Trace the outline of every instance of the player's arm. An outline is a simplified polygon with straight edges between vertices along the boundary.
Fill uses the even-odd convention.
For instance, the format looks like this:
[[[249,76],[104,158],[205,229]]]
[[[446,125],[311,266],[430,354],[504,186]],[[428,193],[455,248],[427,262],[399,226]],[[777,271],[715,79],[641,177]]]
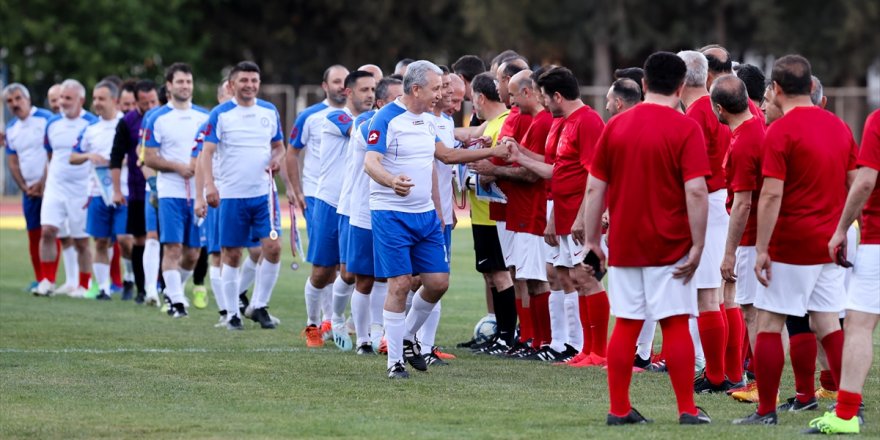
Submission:
[[[117,126],[110,157],[110,162],[111,178],[113,190],[113,202],[119,205],[124,205],[126,201],[121,189],[121,170],[128,148],[128,141],[131,137],[127,126],[123,120],[120,120]]]
[[[482,175],[495,177],[500,179],[531,183],[538,180],[540,177],[530,170],[524,167],[502,166],[498,166],[487,160],[480,160],[469,165],[469,168]]]
[[[171,172],[179,174],[182,178],[189,178],[193,176],[194,172],[189,163],[183,163],[167,160],[159,155],[159,148],[153,147],[148,147],[144,149],[144,162],[148,167],[161,172]]]
[[[384,155],[376,151],[370,151],[368,150],[365,155],[364,170],[372,179],[381,185],[391,188],[398,195],[403,197],[408,195],[412,186],[411,179],[407,176],[402,174],[395,176],[391,174],[382,166],[381,161]]]
[[[508,158],[508,162],[514,162],[519,163],[521,167],[531,171],[536,177],[549,180],[552,176],[553,166],[544,162],[543,156],[537,159],[530,154],[531,152],[517,143],[514,139],[509,137],[502,140],[503,143],[508,146],[510,154]]]
[[[771,278],[769,254],[768,252],[769,242],[778,219],[784,187],[784,181],[773,177],[765,176],[758,204],[757,225],[756,256],[756,272],[759,282],[767,287]]]
[[[78,143],[71,153],[69,160],[70,165],[79,165],[88,162],[92,162],[96,166],[104,166],[108,165],[109,161],[97,153],[85,152],[79,148],[80,143]]]
[[[217,147],[216,143],[205,140],[203,144],[203,148],[201,153],[198,158],[200,171],[203,177],[204,193],[208,205],[215,208],[219,206],[219,193],[215,185],[212,166],[214,154]]]
[[[455,139],[461,142],[466,144],[472,140],[481,136],[482,136],[487,125],[487,122],[483,122],[480,126],[466,127],[460,127],[454,128],[454,135]]]
[[[692,242],[692,246],[684,263],[675,267],[673,278],[681,278],[686,285],[692,279],[699,264],[705,243],[705,238],[708,216],[708,191],[705,178],[701,176],[686,181],[684,185],[688,219]]]
[[[752,208],[751,203],[752,191],[740,191],[734,193],[734,197],[730,212],[730,219],[725,248],[725,252],[721,267],[722,277],[729,282],[735,282],[737,277],[734,270],[736,250],[741,240]]]
[[[9,169],[16,184],[24,194],[27,192],[28,188],[21,172],[20,164],[18,156],[16,152],[12,150],[7,147],[7,162]]]
[[[497,157],[506,158],[508,152],[506,148],[502,147],[474,149],[456,149],[447,147],[441,142],[435,142],[435,158],[446,164],[455,164],[472,162],[491,157]]]
[[[439,187],[439,180],[437,171],[436,164],[432,164],[432,200],[434,204],[435,208],[440,220],[441,228],[443,227],[443,215],[442,206],[440,198]]]
[[[196,156],[192,157],[191,162],[194,171],[195,185],[195,193],[194,198],[195,202],[194,211],[198,217],[205,217],[207,213],[206,206],[207,204],[205,198],[205,178],[203,172],[203,168],[201,165],[201,158],[202,152],[200,151]]]
[[[602,219],[604,207],[604,202],[607,191],[607,183],[591,175],[588,180],[584,202],[583,217],[585,241],[587,248],[595,254],[599,258],[601,266],[604,270],[606,257],[600,246],[601,236]]]
[[[847,174],[854,173],[855,177],[850,187],[843,211],[836,230],[828,245],[830,254],[833,261],[837,261],[836,252],[836,248],[841,247],[846,248],[846,239],[847,231],[854,221],[859,218],[862,210],[874,189],[877,183],[879,170],[864,165],[855,172],[851,171]]]
[[[287,153],[285,157],[285,161],[289,183],[292,191],[288,192],[288,197],[289,203],[295,204],[300,208],[301,212],[305,212],[306,207],[304,194],[302,188],[302,184],[300,170],[300,157],[302,149],[290,145]]]

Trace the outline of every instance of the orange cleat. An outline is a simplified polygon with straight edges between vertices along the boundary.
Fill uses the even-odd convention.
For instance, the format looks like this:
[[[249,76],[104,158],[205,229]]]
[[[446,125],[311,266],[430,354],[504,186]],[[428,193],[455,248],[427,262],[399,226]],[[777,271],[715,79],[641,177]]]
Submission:
[[[448,360],[456,359],[456,356],[452,354],[443,352],[439,347],[435,346],[434,347],[434,355],[441,359]]]
[[[307,347],[314,348],[324,347],[324,341],[321,335],[320,330],[317,326],[313,325],[309,325],[302,331],[301,336],[305,337]]]
[[[319,330],[321,336],[324,341],[332,340],[332,324],[330,320],[326,320],[321,323]]]
[[[378,353],[383,355],[387,355],[388,353],[387,342],[384,336],[383,336],[381,340],[380,344],[378,348]]]
[[[554,365],[565,365],[572,366],[583,361],[588,358],[589,358],[590,354],[586,352],[582,351],[570,359],[566,361],[560,362],[554,362]]]
[[[591,353],[579,362],[569,365],[576,368],[593,367],[604,367],[607,363],[606,358],[598,356],[594,353]]]

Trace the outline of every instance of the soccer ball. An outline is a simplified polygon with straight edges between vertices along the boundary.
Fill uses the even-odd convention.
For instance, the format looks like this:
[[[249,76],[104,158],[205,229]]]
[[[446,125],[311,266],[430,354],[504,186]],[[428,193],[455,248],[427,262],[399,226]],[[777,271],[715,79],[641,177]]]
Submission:
[[[497,331],[497,324],[494,318],[486,316],[479,320],[474,329],[474,338],[479,344],[487,341],[495,335]]]

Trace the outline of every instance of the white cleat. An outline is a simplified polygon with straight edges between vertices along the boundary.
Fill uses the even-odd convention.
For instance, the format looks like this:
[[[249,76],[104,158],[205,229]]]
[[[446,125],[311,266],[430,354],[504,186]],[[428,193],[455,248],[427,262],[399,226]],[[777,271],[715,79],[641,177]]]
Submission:
[[[281,320],[278,318],[270,314],[269,313],[269,317],[273,324],[277,325],[281,324]]]
[[[68,294],[69,297],[74,298],[84,298],[87,292],[87,289],[78,286],[70,292]]]
[[[253,311],[254,309],[252,304],[249,304],[245,309],[244,313],[244,317],[251,319],[252,317]]]
[[[229,318],[228,314],[226,315],[220,315],[218,322],[213,326],[216,328],[226,328]]]
[[[334,343],[340,350],[344,351],[348,351],[352,350],[353,346],[352,341],[344,325],[334,326],[330,333],[332,334],[332,339]]]
[[[55,292],[55,284],[51,282],[46,279],[42,279],[44,280],[40,281],[36,289],[33,293],[36,296],[52,296]]]
[[[54,290],[54,294],[63,295],[69,295],[79,286],[75,284],[64,284],[64,285]]]
[[[162,303],[162,302],[159,297],[155,292],[152,292],[147,294],[145,298],[144,303],[149,306],[161,307]]]

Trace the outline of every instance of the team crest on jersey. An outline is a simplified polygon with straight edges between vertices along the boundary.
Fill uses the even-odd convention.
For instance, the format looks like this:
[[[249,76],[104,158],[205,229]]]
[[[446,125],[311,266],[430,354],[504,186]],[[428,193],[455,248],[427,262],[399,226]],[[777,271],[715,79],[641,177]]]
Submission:
[[[145,141],[151,140],[151,130],[147,129],[142,129],[142,137],[143,137]]]
[[[260,122],[263,127],[268,127],[270,122],[268,118],[267,117],[263,117]]]
[[[209,136],[213,129],[213,128],[212,124],[206,124],[204,132],[204,136],[206,137]]]
[[[351,117],[344,113],[342,113],[337,118],[339,122],[343,124],[347,124],[351,122]]]
[[[380,137],[380,134],[378,130],[373,130],[369,132],[367,140],[368,144],[373,145],[377,144]]]
[[[295,139],[298,137],[299,133],[298,128],[295,126],[294,126],[291,132],[291,136],[290,134],[291,139]]]
[[[432,124],[428,124],[428,129],[431,135],[436,135],[436,130],[434,126]]]

